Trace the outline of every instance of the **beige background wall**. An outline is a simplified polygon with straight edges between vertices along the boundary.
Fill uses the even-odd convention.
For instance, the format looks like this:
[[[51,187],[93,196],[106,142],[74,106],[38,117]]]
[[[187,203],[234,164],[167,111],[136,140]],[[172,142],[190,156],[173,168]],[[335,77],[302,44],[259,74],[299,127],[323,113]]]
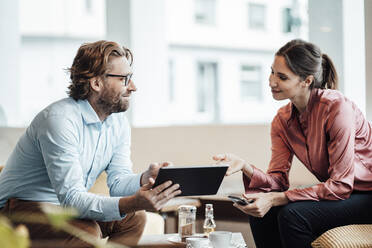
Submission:
[[[145,170],[151,162],[171,161],[176,165],[201,165],[214,163],[212,156],[218,153],[232,152],[238,155],[265,171],[266,170],[271,156],[270,147],[270,129],[269,125],[207,125],[203,126],[181,126],[167,127],[145,128],[132,128],[132,149],[133,171],[140,172]],[[4,164],[20,136],[25,130],[21,128],[0,128],[0,164]],[[308,172],[306,168],[295,159],[290,175],[290,181],[295,185],[306,185],[315,183],[316,179]],[[243,186],[240,172],[235,175],[225,178],[220,189],[219,194],[239,193],[243,192]]]
[[[171,161],[176,165],[210,164],[215,162],[212,159],[213,154],[230,152],[236,154],[265,171],[266,171],[271,156],[270,125],[207,125],[205,126],[190,126],[147,128],[134,128],[132,131],[132,157],[134,164],[134,170],[145,169],[150,162]],[[306,185],[316,183],[316,180],[299,161],[295,159],[290,175],[290,180],[296,185]],[[243,190],[241,176],[240,172],[235,175],[225,178],[219,193],[224,194]]]

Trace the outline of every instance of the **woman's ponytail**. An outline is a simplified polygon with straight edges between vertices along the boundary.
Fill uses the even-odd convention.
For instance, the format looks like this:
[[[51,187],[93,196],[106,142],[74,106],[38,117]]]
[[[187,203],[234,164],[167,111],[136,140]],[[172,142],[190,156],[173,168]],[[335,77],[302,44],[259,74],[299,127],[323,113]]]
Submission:
[[[337,89],[338,87],[338,76],[334,65],[332,61],[327,54],[322,54],[322,64],[323,74],[322,72],[323,78],[321,84],[321,88],[328,89]]]

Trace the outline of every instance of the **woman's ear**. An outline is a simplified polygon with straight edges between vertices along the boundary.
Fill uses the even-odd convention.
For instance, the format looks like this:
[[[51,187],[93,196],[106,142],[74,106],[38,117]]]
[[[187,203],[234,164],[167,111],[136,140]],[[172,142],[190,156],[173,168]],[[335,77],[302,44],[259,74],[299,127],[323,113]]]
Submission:
[[[97,77],[92,77],[94,78],[89,79],[90,86],[92,90],[96,92],[100,92],[102,90],[103,86],[101,79]]]
[[[302,82],[304,82],[304,86],[307,87],[311,87],[309,86],[313,83],[314,79],[314,76],[312,75],[308,75],[310,76],[307,76],[305,80]]]

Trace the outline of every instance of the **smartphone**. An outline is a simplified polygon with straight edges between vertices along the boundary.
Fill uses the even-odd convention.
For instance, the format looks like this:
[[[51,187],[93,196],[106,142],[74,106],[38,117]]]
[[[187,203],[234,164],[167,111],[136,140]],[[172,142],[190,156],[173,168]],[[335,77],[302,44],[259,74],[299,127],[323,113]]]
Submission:
[[[229,195],[228,198],[234,202],[240,205],[244,206],[254,202],[254,200],[250,200],[249,202],[246,200],[240,197]]]

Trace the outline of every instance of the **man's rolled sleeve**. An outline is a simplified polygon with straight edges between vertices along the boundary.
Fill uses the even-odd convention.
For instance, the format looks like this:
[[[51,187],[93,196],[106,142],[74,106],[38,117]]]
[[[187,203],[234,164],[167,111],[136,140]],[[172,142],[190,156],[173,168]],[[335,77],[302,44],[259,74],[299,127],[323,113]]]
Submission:
[[[105,201],[103,205],[103,209],[102,209],[105,214],[105,221],[112,221],[119,220],[125,217],[127,215],[125,214],[121,215],[120,213],[119,204],[120,197],[110,197]]]
[[[143,174],[120,175],[114,176],[111,173],[111,175],[108,179],[108,183],[110,190],[110,196],[127,196],[135,194],[140,188],[140,184],[141,176]]]

